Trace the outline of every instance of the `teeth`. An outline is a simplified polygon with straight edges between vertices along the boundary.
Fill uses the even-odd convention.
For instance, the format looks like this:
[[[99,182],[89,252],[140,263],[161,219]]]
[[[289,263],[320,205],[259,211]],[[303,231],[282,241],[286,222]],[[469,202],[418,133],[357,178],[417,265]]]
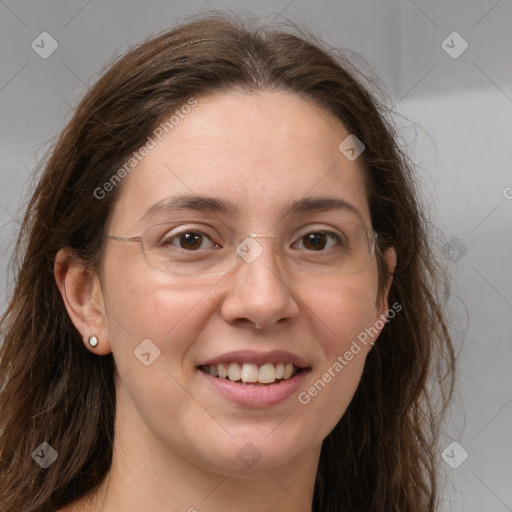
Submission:
[[[259,383],[273,383],[276,379],[276,370],[273,364],[269,363],[261,366],[259,370],[258,379]]]
[[[228,375],[228,371],[226,367],[222,364],[218,364],[220,365],[212,365],[214,366],[218,367],[217,368],[218,377],[223,379],[227,377]],[[212,366],[209,366],[210,372],[211,375],[215,376],[215,374],[211,370]]]
[[[267,384],[275,382],[276,380],[289,379],[296,373],[296,369],[292,363],[267,363],[260,366],[250,363],[244,363],[241,365],[237,363],[232,363],[228,364],[218,364],[202,367],[206,372],[213,376],[223,379],[227,378],[234,382],[241,381],[245,383],[256,383]]]
[[[254,364],[244,363],[242,367],[241,374],[241,378],[243,382],[258,382],[258,367]],[[236,363],[231,363],[234,364]]]
[[[228,372],[228,376],[231,381],[236,381],[240,380],[241,376],[241,372],[240,367],[237,363],[231,363],[229,366]]]
[[[276,379],[282,379],[284,375],[284,364],[282,363],[278,363],[275,368],[276,375]]]

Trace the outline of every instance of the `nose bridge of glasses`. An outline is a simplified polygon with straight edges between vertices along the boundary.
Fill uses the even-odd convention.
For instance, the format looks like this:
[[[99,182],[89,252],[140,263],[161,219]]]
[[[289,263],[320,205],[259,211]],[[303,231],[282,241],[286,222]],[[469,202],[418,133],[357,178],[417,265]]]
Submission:
[[[239,257],[247,263],[252,264],[261,256],[266,249],[265,244],[268,249],[268,245],[261,242],[264,239],[275,240],[271,252],[272,257],[279,257],[276,251],[276,245],[280,247],[280,244],[276,244],[276,241],[281,241],[281,238],[275,235],[251,233],[246,235],[244,239],[238,244],[235,250],[237,256]]]
[[[281,240],[281,237],[273,235],[265,234],[261,234],[252,233],[247,235],[247,236],[252,238],[255,239],[270,239]]]

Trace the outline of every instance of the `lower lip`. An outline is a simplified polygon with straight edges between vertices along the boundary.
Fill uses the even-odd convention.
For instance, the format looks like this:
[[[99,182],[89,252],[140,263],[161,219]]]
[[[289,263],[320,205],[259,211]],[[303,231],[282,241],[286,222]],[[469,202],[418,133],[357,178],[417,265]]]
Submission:
[[[197,370],[206,380],[210,384],[222,395],[232,401],[240,405],[248,407],[265,407],[274,405],[288,398],[292,395],[297,392],[310,370],[304,369],[289,379],[283,380],[277,383],[264,385],[239,384],[229,380],[215,377],[200,370]]]

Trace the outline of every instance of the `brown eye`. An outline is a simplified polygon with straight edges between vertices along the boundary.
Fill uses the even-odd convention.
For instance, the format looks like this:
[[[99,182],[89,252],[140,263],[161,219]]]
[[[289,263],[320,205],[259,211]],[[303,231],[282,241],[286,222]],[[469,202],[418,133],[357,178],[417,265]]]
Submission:
[[[325,249],[331,249],[334,245],[339,244],[339,240],[336,234],[332,233],[324,232],[312,232],[303,236],[299,241],[299,249],[303,249],[317,252],[322,251]]]
[[[199,233],[195,232],[191,232],[189,233],[185,233],[179,236],[178,239],[182,249],[193,250],[200,248],[202,244],[203,239],[203,235]]]
[[[303,243],[305,248],[311,250],[321,250],[325,247],[326,243],[326,235],[323,233],[311,233],[303,236]]]
[[[160,244],[162,246],[172,246],[185,251],[196,251],[200,249],[207,249],[212,246],[216,248],[218,244],[214,244],[209,236],[199,231],[184,231],[175,235],[166,237]]]

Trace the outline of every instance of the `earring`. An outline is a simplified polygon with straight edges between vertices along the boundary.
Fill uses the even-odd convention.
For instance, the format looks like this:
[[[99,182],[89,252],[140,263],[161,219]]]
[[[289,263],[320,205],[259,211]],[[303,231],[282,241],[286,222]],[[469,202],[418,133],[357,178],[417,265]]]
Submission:
[[[90,346],[90,347],[94,348],[98,345],[99,341],[97,337],[98,336],[93,335],[88,338],[88,343]]]

